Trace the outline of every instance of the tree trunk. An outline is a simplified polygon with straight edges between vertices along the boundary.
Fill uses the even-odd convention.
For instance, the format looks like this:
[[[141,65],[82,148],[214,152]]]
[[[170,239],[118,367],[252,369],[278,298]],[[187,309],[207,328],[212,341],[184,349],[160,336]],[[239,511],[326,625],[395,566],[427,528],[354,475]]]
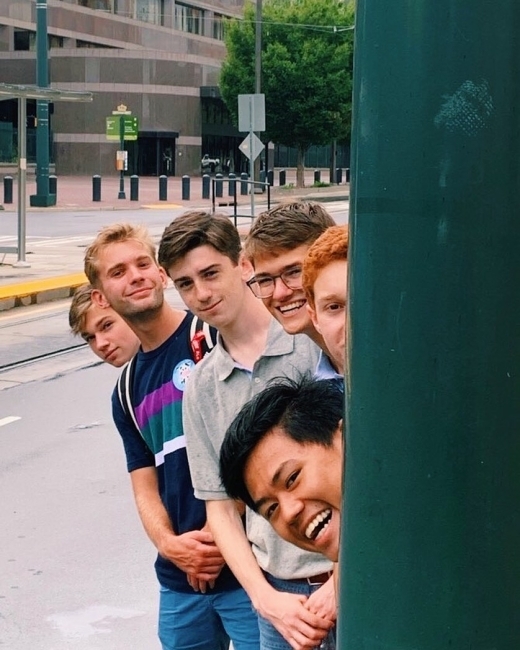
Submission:
[[[306,150],[298,147],[297,152],[297,164],[296,187],[301,188],[305,186],[305,182],[304,173],[305,170],[304,165],[304,159]]]

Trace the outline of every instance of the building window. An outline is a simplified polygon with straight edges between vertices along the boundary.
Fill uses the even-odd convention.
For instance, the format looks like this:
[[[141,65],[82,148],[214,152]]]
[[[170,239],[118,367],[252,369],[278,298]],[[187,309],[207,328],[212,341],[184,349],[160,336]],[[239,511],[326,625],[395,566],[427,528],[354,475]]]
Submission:
[[[213,38],[223,41],[224,39],[224,17],[220,14],[214,13],[212,34]]]
[[[164,0],[136,0],[135,9],[135,18],[142,21],[164,26]]]
[[[112,0],[79,0],[78,4],[83,7],[95,10],[99,10],[108,12],[112,13]]]
[[[31,31],[19,29],[14,29],[14,51],[35,51],[36,47],[36,33]]]
[[[179,3],[175,3],[175,28],[181,31],[202,35],[204,32],[203,26],[204,18],[204,11],[199,8]]]

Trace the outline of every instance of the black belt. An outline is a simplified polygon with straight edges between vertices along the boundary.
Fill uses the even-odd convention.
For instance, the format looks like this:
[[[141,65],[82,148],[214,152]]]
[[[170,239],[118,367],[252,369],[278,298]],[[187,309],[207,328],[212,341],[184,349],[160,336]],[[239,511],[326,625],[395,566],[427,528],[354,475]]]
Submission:
[[[292,582],[306,583],[311,586],[316,585],[322,585],[328,581],[332,575],[332,570],[327,572],[321,573],[316,575],[304,578],[296,579],[290,579],[287,581]]]

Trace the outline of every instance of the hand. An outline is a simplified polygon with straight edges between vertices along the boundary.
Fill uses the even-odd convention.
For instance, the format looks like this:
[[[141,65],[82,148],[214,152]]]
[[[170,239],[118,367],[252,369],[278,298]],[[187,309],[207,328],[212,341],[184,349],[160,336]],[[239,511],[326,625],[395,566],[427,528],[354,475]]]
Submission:
[[[335,622],[337,617],[337,609],[336,596],[334,582],[334,578],[331,576],[328,581],[324,583],[321,587],[312,593],[306,601],[305,606],[308,610],[321,617],[331,622]]]
[[[159,547],[159,552],[162,557],[171,561],[189,576],[204,581],[214,581],[224,565],[224,560],[213,540],[213,536],[208,531],[193,530],[180,535],[169,534]]]
[[[215,584],[215,580],[208,581],[200,580],[187,574],[187,580],[189,584],[193,589],[196,592],[206,593],[207,589],[213,589]]]
[[[305,606],[307,600],[307,596],[280,592],[273,590],[269,592],[269,597],[265,599],[265,603],[259,603],[258,613],[270,622],[286,640],[294,650],[312,650],[318,646],[333,626],[332,622],[315,614]]]

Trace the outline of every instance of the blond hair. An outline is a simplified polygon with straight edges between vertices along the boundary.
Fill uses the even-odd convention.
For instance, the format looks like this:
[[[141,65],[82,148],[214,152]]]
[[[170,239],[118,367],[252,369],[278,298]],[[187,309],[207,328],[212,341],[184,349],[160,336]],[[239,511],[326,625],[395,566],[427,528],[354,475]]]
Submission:
[[[84,260],[84,271],[91,285],[96,288],[99,288],[99,273],[97,265],[98,264],[100,252],[107,246],[113,243],[120,243],[133,240],[142,244],[156,263],[155,246],[151,237],[145,226],[126,223],[117,223],[105,227],[100,231],[94,240],[86,250]]]
[[[86,315],[92,304],[92,293],[93,289],[92,285],[86,283],[77,288],[73,296],[69,311],[69,325],[73,334],[76,335],[80,335],[85,328]]]

